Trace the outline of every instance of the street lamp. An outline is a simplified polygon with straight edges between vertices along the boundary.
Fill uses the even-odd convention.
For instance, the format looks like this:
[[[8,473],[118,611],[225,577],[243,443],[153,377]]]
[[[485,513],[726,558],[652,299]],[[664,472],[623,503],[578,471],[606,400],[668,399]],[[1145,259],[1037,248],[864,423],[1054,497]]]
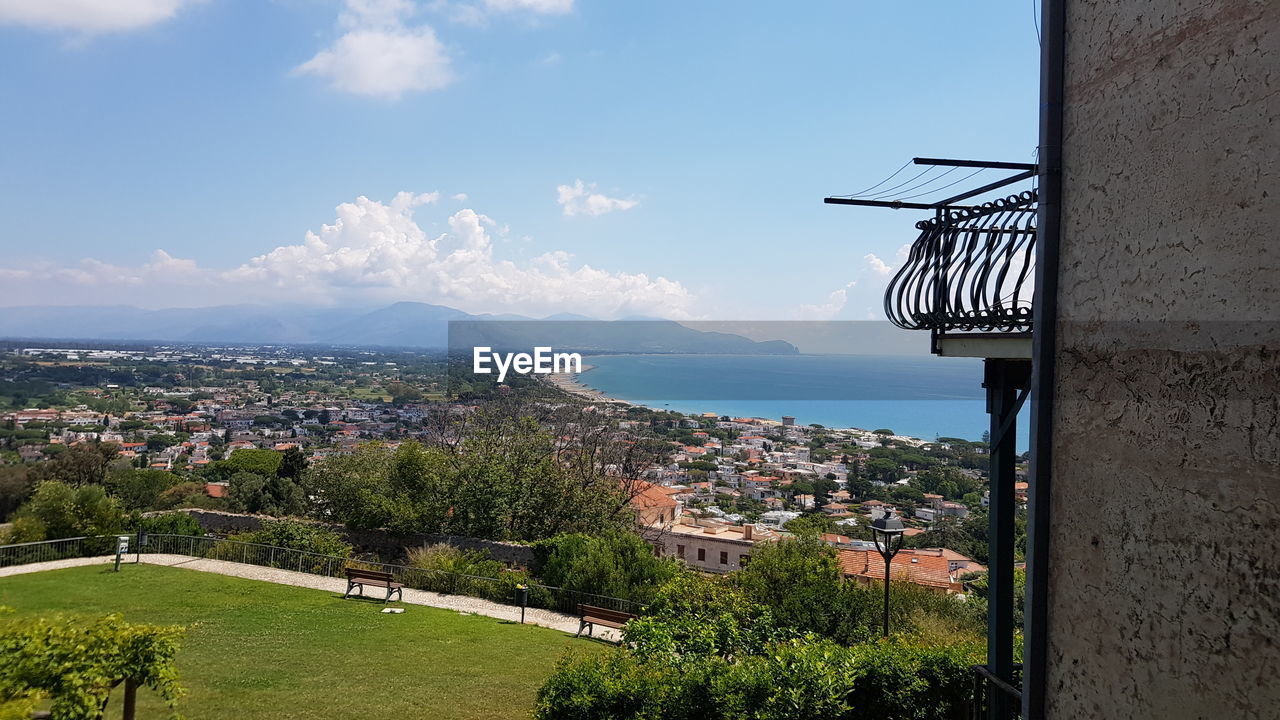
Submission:
[[[872,529],[876,548],[885,560],[884,601],[884,636],[889,637],[889,590],[891,561],[901,548],[904,540],[905,527],[902,520],[888,510],[884,515],[872,522]]]

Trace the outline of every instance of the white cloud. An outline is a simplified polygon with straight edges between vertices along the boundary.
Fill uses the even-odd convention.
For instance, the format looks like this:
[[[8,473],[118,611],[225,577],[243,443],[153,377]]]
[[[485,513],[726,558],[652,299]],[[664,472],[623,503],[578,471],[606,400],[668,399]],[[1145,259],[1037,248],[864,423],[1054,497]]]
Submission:
[[[460,202],[466,202],[468,199],[468,195],[465,193],[457,193],[459,194],[452,195],[450,199]]]
[[[201,0],[0,0],[0,24],[12,24],[59,30],[70,30],[93,33],[129,30],[147,26],[171,19],[183,7]]]
[[[573,11],[574,0],[484,0],[484,7],[493,12],[503,12],[526,11],[541,14],[566,14]]]
[[[798,307],[797,315],[799,320],[830,320],[843,310],[848,301],[848,290],[856,286],[857,282],[853,281],[829,294],[824,303],[814,305],[802,304]]]
[[[868,254],[863,257],[867,262],[869,268],[878,275],[883,276],[888,276],[893,272],[894,268],[888,265],[875,254]]]
[[[563,206],[563,214],[567,216],[584,215],[597,216],[616,211],[624,211],[636,207],[640,202],[630,199],[612,198],[602,194],[594,192],[596,188],[595,184],[586,185],[579,179],[572,185],[561,185],[557,187],[558,196],[557,202]]]
[[[282,245],[226,271],[202,267],[159,250],[146,263],[135,267],[117,266],[87,258],[69,269],[46,266],[0,270],[7,287],[27,298],[40,298],[53,284],[67,291],[63,300],[129,302],[153,306],[193,306],[234,302],[299,302],[325,305],[412,300],[445,304],[472,312],[517,312],[528,315],[574,312],[601,318],[646,315],[683,319],[690,317],[697,300],[681,283],[640,273],[610,271],[575,262],[567,252],[551,251],[520,264],[495,257],[493,233],[503,233],[494,220],[472,209],[461,209],[444,218],[448,230],[429,236],[414,214],[438,201],[439,193],[417,194],[402,192],[386,203],[363,197],[337,206],[335,221],[307,234],[299,245]]]
[[[411,27],[405,23],[417,9],[409,0],[346,0],[346,8],[339,19],[339,26],[347,30],[332,45],[294,69],[297,74],[313,74],[327,78],[335,89],[355,94],[394,99],[408,92],[434,90],[444,88],[453,81],[449,57],[431,27],[424,25]]]

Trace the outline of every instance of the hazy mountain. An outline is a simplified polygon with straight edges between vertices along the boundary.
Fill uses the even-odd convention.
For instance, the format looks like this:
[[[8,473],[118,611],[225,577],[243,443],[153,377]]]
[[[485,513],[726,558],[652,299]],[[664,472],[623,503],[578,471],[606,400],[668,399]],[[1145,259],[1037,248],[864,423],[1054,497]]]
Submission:
[[[795,354],[797,348],[783,341],[757,342],[735,334],[699,331],[665,320],[598,321],[565,312],[540,321],[517,315],[474,315],[449,307],[424,303],[402,302],[379,308],[324,308],[277,306],[231,305],[204,308],[147,310],[129,306],[33,306],[0,309],[0,339],[70,339],[154,342],[345,345],[443,349],[487,345],[500,349],[528,349],[540,344],[561,351],[722,353],[741,354]]]

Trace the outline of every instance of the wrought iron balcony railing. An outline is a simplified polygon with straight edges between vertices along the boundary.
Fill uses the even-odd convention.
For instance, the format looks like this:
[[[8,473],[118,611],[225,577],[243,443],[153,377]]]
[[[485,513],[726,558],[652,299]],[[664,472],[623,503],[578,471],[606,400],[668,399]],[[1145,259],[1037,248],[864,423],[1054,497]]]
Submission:
[[[1036,192],[1032,190],[974,207],[959,209],[938,208],[933,219],[916,223],[921,233],[911,248],[908,258],[887,286],[884,309],[891,322],[902,328],[938,331],[1029,332],[1031,328],[1036,226]]]

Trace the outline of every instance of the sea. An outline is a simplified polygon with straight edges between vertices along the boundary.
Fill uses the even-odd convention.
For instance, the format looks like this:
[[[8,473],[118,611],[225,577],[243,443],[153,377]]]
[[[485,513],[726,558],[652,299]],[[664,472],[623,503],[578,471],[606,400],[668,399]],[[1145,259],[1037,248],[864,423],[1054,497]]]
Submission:
[[[891,429],[894,433],[931,440],[946,436],[978,441],[990,426],[982,383],[981,359],[925,356],[828,355],[700,355],[646,354],[642,355],[598,355],[583,359],[591,368],[577,377],[580,383],[615,398],[648,407],[690,413],[712,412],[719,416],[780,418],[792,415],[800,425],[817,424],[832,428]],[[1028,448],[1029,402],[1024,404],[1018,422],[1018,448]]]

